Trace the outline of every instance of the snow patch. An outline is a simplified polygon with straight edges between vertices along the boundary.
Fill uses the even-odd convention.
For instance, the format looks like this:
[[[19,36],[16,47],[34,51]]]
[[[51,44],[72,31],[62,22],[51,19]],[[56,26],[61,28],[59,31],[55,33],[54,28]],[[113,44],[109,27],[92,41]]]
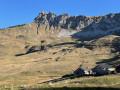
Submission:
[[[63,37],[61,36],[65,37],[69,37],[78,31],[74,31],[70,32],[69,30],[62,29],[64,30],[62,30],[58,33],[58,37]]]

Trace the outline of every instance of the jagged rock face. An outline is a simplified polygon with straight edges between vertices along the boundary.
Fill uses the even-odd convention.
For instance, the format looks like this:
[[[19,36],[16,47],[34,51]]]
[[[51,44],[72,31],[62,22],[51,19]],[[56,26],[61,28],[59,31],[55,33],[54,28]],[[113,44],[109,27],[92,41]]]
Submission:
[[[68,29],[81,30],[81,29],[88,30],[105,30],[117,27],[119,27],[120,23],[120,14],[111,14],[104,16],[81,16],[83,15],[77,16],[71,16],[67,14],[57,15],[53,13],[49,12],[50,13],[45,12],[41,12],[37,18],[35,18],[34,22],[37,23],[47,25],[53,26],[57,26],[57,27],[59,26],[64,29]]]
[[[119,27],[120,23],[120,14],[111,14],[104,16],[94,17],[93,21],[94,20],[93,24],[92,22],[87,28],[86,26],[86,29],[93,30],[105,30],[103,31],[114,28]]]
[[[50,12],[47,14],[47,12],[42,12],[38,15],[39,16],[35,18],[34,22],[37,23],[45,25],[48,25],[53,26],[51,25],[55,26],[59,26],[63,27],[64,25],[65,23],[66,25],[66,19],[69,17],[71,17],[67,14],[59,15],[59,16],[55,14]]]
[[[53,13],[49,12],[50,13],[42,12],[38,15],[39,16],[35,18],[34,22],[37,23],[46,25],[55,26],[53,27],[57,26],[56,27],[60,26],[61,28],[68,29],[81,29],[90,24],[89,22],[90,22],[94,21],[88,17],[84,16],[71,16],[67,14],[57,15]]]

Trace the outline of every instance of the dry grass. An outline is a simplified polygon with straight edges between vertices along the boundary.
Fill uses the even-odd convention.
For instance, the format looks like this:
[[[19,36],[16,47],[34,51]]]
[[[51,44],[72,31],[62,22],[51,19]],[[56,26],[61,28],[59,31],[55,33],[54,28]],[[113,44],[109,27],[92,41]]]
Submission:
[[[11,85],[11,84],[16,85],[30,85],[38,83],[45,81],[51,80],[62,76],[63,75],[73,73],[73,71],[77,69],[80,65],[84,67],[88,67],[91,68],[95,66],[97,62],[101,62],[104,59],[109,59],[116,55],[110,52],[111,48],[107,47],[98,48],[92,49],[92,50],[88,48],[82,47],[77,48],[76,45],[81,43],[80,41],[76,41],[76,39],[66,38],[44,37],[46,36],[37,38],[36,37],[33,32],[33,34],[31,34],[31,37],[26,37],[18,38],[17,39],[15,34],[11,35],[7,35],[7,31],[8,33],[7,29],[5,32],[1,31],[0,36],[0,82],[0,86]],[[41,44],[40,40],[45,40],[45,43],[42,45],[52,45],[53,47],[46,49],[48,50],[40,51],[28,54],[21,56],[14,56],[17,54],[21,54],[26,53],[29,48],[37,45],[40,46]],[[23,29],[27,27],[28,26],[24,26],[24,28],[22,27],[18,28],[14,28],[14,31],[11,31],[11,33],[15,33],[15,30],[18,29]],[[118,36],[109,36],[111,37],[106,37],[101,39],[108,39],[108,38],[112,40],[114,38]],[[84,86],[86,83],[88,84],[92,82],[86,80],[88,79],[86,77],[85,80],[87,82],[83,82]],[[73,85],[75,84],[70,84],[74,81],[69,81],[68,79],[69,85]],[[98,82],[100,80],[93,78],[95,77],[90,77]],[[20,31],[16,33],[19,34],[19,35],[24,31]],[[66,51],[62,50],[64,49],[68,49]],[[26,46],[30,47],[26,49]],[[61,86],[62,84],[64,82],[61,82]],[[57,77],[52,77],[52,76],[56,76]],[[62,44],[63,42],[64,44],[64,45]]]
[[[118,90],[119,90],[120,86],[120,74],[115,74],[117,75],[113,75],[101,76],[97,77],[91,76],[81,77],[77,78],[79,77],[72,79],[68,79],[60,81],[54,82],[50,82],[46,83],[48,82],[42,84],[36,83],[32,84],[28,84],[22,83],[18,85],[16,84],[14,84],[4,86],[0,87],[3,89],[6,87],[11,88],[12,86],[13,85],[13,88],[16,90],[24,89],[25,90],[56,90],[61,89],[59,90],[64,90],[68,89],[69,90],[74,90],[72,89],[77,90],[81,89],[86,90],[98,90],[98,87],[101,90],[101,89],[104,90],[104,89],[107,90],[112,90],[110,89],[115,90],[113,89]],[[31,79],[33,82],[35,81]],[[38,80],[38,78],[35,79]],[[44,75],[43,78],[45,77]]]

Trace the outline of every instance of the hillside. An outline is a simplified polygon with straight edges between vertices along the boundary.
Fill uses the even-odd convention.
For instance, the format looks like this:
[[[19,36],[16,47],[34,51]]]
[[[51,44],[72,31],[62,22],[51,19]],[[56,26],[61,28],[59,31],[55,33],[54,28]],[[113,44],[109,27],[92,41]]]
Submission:
[[[3,29],[0,30],[0,82],[0,86],[9,85],[14,84],[12,85],[34,84],[58,78],[66,74],[70,74],[80,66],[92,68],[98,64],[101,63],[107,63],[111,64],[115,66],[119,64],[120,64],[119,54],[120,50],[120,45],[119,47],[120,42],[120,38],[119,33],[120,29],[119,24],[120,26],[120,14],[112,14],[101,16],[71,16],[67,14],[57,15],[53,13],[41,12],[34,20],[32,23],[28,24],[20,25]]]

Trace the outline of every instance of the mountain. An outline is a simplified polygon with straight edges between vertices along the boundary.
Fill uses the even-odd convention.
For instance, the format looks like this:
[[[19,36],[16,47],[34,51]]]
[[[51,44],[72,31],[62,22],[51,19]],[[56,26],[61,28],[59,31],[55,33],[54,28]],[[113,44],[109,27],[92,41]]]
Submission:
[[[84,15],[76,16],[71,16],[67,14],[57,15],[53,13],[49,12],[50,13],[45,12],[41,12],[38,16],[38,17],[34,18],[36,19],[33,21],[39,25],[49,25],[51,28],[51,26],[59,28],[58,27],[62,28],[61,29],[61,32],[58,33],[59,38],[61,36],[67,36],[65,35],[69,36],[73,34],[73,36],[82,36],[84,37],[89,36],[104,35],[113,34],[116,32],[114,31],[119,31],[120,29],[119,24],[120,26],[120,14],[112,14],[101,16],[82,16]],[[74,31],[73,32],[73,33],[69,31],[70,30]],[[68,30],[63,30],[66,29]]]
[[[62,37],[60,36],[67,37],[99,37],[108,35],[117,34],[119,33],[120,27],[119,28],[120,22],[120,15],[119,13],[115,14],[111,14],[100,16],[82,16],[84,15],[76,16],[71,16],[67,14],[57,15],[56,14],[51,12],[48,13],[44,11],[40,13],[39,14],[34,20],[32,23],[21,26],[15,26],[15,28],[11,27],[7,29],[5,29],[7,34],[11,34],[10,33],[12,29],[18,29],[14,32],[17,32],[17,35],[14,36],[23,35],[28,36],[32,34],[35,38],[35,36],[39,37],[44,34],[48,36],[57,37]],[[23,33],[20,33],[21,32]]]
[[[20,25],[15,26],[3,29],[0,29],[0,76],[1,83],[0,81],[0,86],[10,85],[15,84],[13,85],[29,84],[29,85],[46,81],[58,78],[66,74],[70,74],[80,66],[85,67],[94,68],[97,64],[102,63],[107,63],[116,66],[120,63],[120,34],[119,36],[120,28],[120,14],[111,14],[100,16],[82,16],[84,15],[76,16],[71,16],[67,14],[57,15],[51,12],[47,13],[48,12],[43,11],[34,19],[32,23]]]
[[[85,29],[89,30],[87,29],[92,30],[105,30],[113,28],[119,27],[119,25],[120,23],[118,18],[120,18],[120,14],[111,14],[103,16],[82,16],[84,15],[76,16],[71,16],[67,14],[57,15],[53,13],[50,12],[48,13],[44,11],[40,13],[34,20],[35,23],[40,24],[52,26],[57,27],[61,26],[60,27],[63,29],[69,29],[78,30]]]

